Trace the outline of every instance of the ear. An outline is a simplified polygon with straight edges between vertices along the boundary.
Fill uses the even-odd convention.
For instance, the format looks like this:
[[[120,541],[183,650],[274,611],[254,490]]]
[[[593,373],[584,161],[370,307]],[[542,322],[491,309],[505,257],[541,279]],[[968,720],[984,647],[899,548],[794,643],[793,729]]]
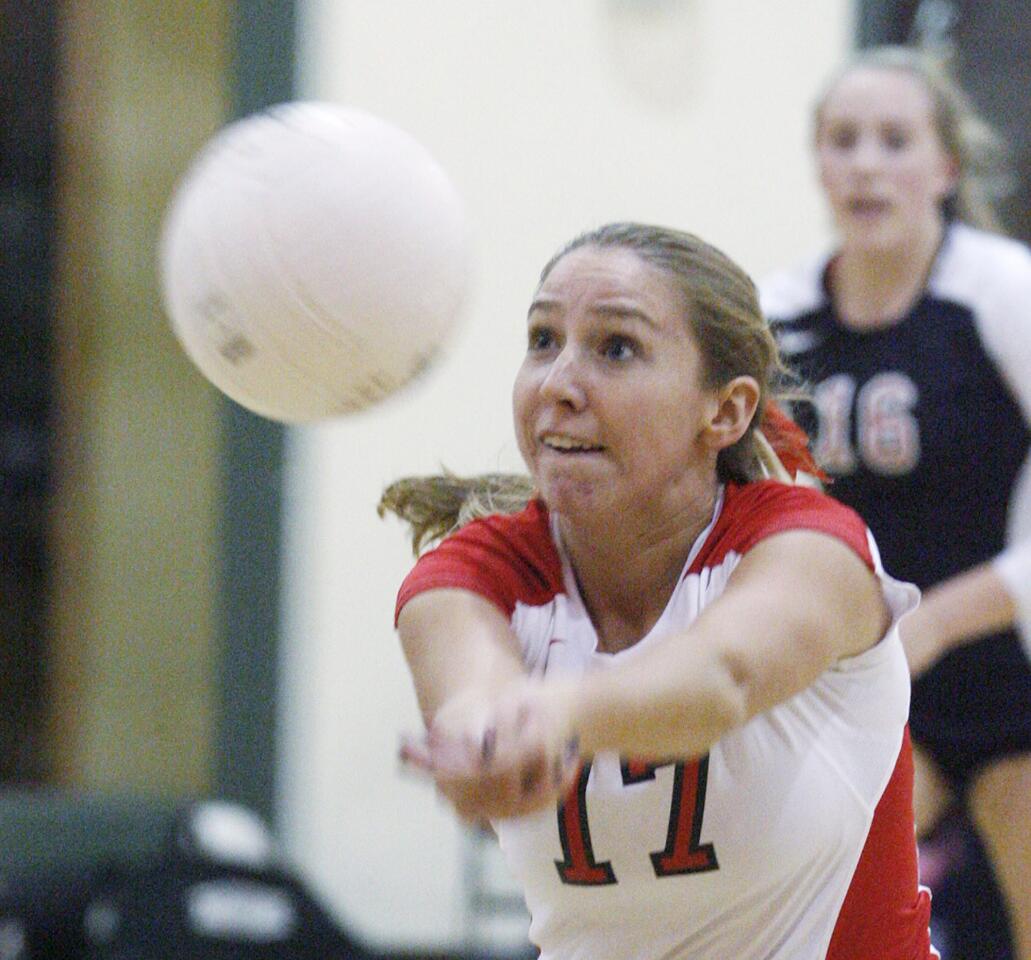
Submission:
[[[740,376],[732,379],[717,390],[715,411],[705,426],[703,433],[707,442],[717,452],[733,445],[745,434],[755,415],[760,395],[760,388],[756,379],[750,376]]]

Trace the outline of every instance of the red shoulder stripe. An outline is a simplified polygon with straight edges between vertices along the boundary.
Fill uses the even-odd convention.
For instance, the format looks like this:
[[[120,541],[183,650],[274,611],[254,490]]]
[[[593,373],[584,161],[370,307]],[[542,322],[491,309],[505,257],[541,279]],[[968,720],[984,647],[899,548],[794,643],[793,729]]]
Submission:
[[[726,489],[723,510],[700,553],[692,564],[690,572],[696,572],[703,567],[719,564],[730,551],[742,554],[767,536],[793,529],[814,530],[839,538],[856,553],[872,571],[874,565],[866,524],[855,512],[822,492],[810,487],[788,485],[774,481],[760,481],[743,485],[729,484]]]
[[[439,588],[461,588],[477,593],[497,605],[507,616],[511,616],[517,602],[540,605],[547,602],[562,589],[561,561],[550,535],[547,509],[541,501],[533,501],[520,513],[509,515],[497,515],[473,521],[442,541],[438,546],[421,556],[401,585],[395,608],[395,624],[401,609],[411,598],[424,591]]]

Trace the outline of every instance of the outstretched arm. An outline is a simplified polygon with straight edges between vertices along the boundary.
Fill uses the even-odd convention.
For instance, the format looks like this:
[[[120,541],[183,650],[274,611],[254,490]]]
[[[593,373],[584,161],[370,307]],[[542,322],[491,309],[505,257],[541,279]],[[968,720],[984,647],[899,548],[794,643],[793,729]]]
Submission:
[[[472,644],[470,676],[481,678],[468,686],[445,678],[425,686],[419,696],[430,719],[426,744],[409,758],[432,775],[440,790],[466,819],[517,816],[553,805],[568,785],[577,759],[571,743],[586,757],[603,750],[643,759],[699,756],[728,731],[807,687],[837,660],[869,648],[883,636],[890,618],[876,577],[850,548],[827,534],[799,530],[777,534],[759,543],[742,559],[723,593],[691,626],[576,679],[531,679],[512,668],[512,661]],[[442,592],[439,622],[417,618],[446,638],[451,617]]]
[[[427,730],[425,738],[407,741],[402,747],[402,760],[433,778],[439,790],[462,818],[471,821],[520,815],[548,804],[568,786],[579,760],[570,743],[552,744],[547,715],[529,711],[516,693],[529,683],[520,656],[518,641],[502,612],[489,601],[462,589],[433,589],[417,596],[404,605],[397,624]]]
[[[708,607],[686,631],[670,636],[611,668],[589,674],[570,691],[569,722],[586,754],[606,749],[641,758],[700,755],[731,729],[806,688],[839,659],[865,650],[882,638],[890,619],[877,579],[856,554],[838,539],[814,531],[796,530],[771,536],[749,551],[733,573],[722,596]]]

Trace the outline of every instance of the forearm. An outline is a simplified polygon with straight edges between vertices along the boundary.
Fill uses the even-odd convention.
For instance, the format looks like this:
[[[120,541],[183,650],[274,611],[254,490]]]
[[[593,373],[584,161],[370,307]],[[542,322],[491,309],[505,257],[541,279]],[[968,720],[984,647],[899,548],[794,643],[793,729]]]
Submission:
[[[419,705],[425,721],[429,723],[443,704],[459,695],[475,691],[487,699],[493,693],[524,674],[517,644],[507,621],[499,610],[483,598],[463,590],[433,590],[416,597],[401,610],[398,626],[402,647],[412,676]]]
[[[732,728],[745,721],[747,715],[746,694],[726,664],[709,655],[695,653],[686,644],[673,642],[663,650],[607,669],[599,669],[583,677],[572,690],[571,734],[576,737],[580,751],[587,757],[603,750],[643,759],[660,759],[700,755]]]
[[[793,695],[806,686],[834,661],[832,648],[825,642],[826,632],[820,624],[822,605],[802,602],[770,581],[770,573],[764,569],[761,575],[729,588],[717,604],[703,612],[687,631],[652,644],[609,666],[587,674],[578,689],[574,707],[574,732],[585,755],[604,749],[643,759],[696,756],[708,750],[718,739],[756,714]]]
[[[1006,629],[1012,626],[1017,615],[1016,605],[1007,585],[992,563],[985,563],[947,580],[925,592],[920,607],[914,615],[914,628],[922,622],[936,636],[941,655],[955,647],[985,635]]]
[[[556,741],[544,715],[532,709],[526,697],[542,686],[527,677],[520,654],[520,646],[504,613],[477,595],[461,590],[434,590],[417,596],[404,607],[397,623],[427,729],[425,738],[404,741],[401,756],[405,763],[433,778],[438,790],[462,818],[470,822],[524,815],[554,804],[572,782],[579,758],[564,740]]]

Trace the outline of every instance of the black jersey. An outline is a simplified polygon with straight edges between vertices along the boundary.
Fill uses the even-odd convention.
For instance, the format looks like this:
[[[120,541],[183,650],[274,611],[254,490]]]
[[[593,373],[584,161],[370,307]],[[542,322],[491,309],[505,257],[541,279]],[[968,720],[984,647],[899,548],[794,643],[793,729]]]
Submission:
[[[857,510],[872,530],[888,572],[926,588],[1001,553],[1006,562],[998,567],[1026,613],[1031,576],[1031,256],[1021,243],[958,224],[949,226],[922,296],[903,319],[881,330],[848,330],[836,317],[826,286],[827,255],[771,278],[762,288],[762,300],[786,362],[802,376],[813,398],[792,411],[812,437],[815,458],[834,481],[828,491]],[[961,649],[927,675],[946,708],[958,685],[972,681],[967,659],[982,657],[984,650]],[[1012,633],[1002,640],[1009,661],[1026,660]],[[913,707],[926,699],[926,691],[917,690]],[[1030,695],[1022,685],[1013,703]],[[1031,637],[1031,624],[1024,624],[1025,644]]]

